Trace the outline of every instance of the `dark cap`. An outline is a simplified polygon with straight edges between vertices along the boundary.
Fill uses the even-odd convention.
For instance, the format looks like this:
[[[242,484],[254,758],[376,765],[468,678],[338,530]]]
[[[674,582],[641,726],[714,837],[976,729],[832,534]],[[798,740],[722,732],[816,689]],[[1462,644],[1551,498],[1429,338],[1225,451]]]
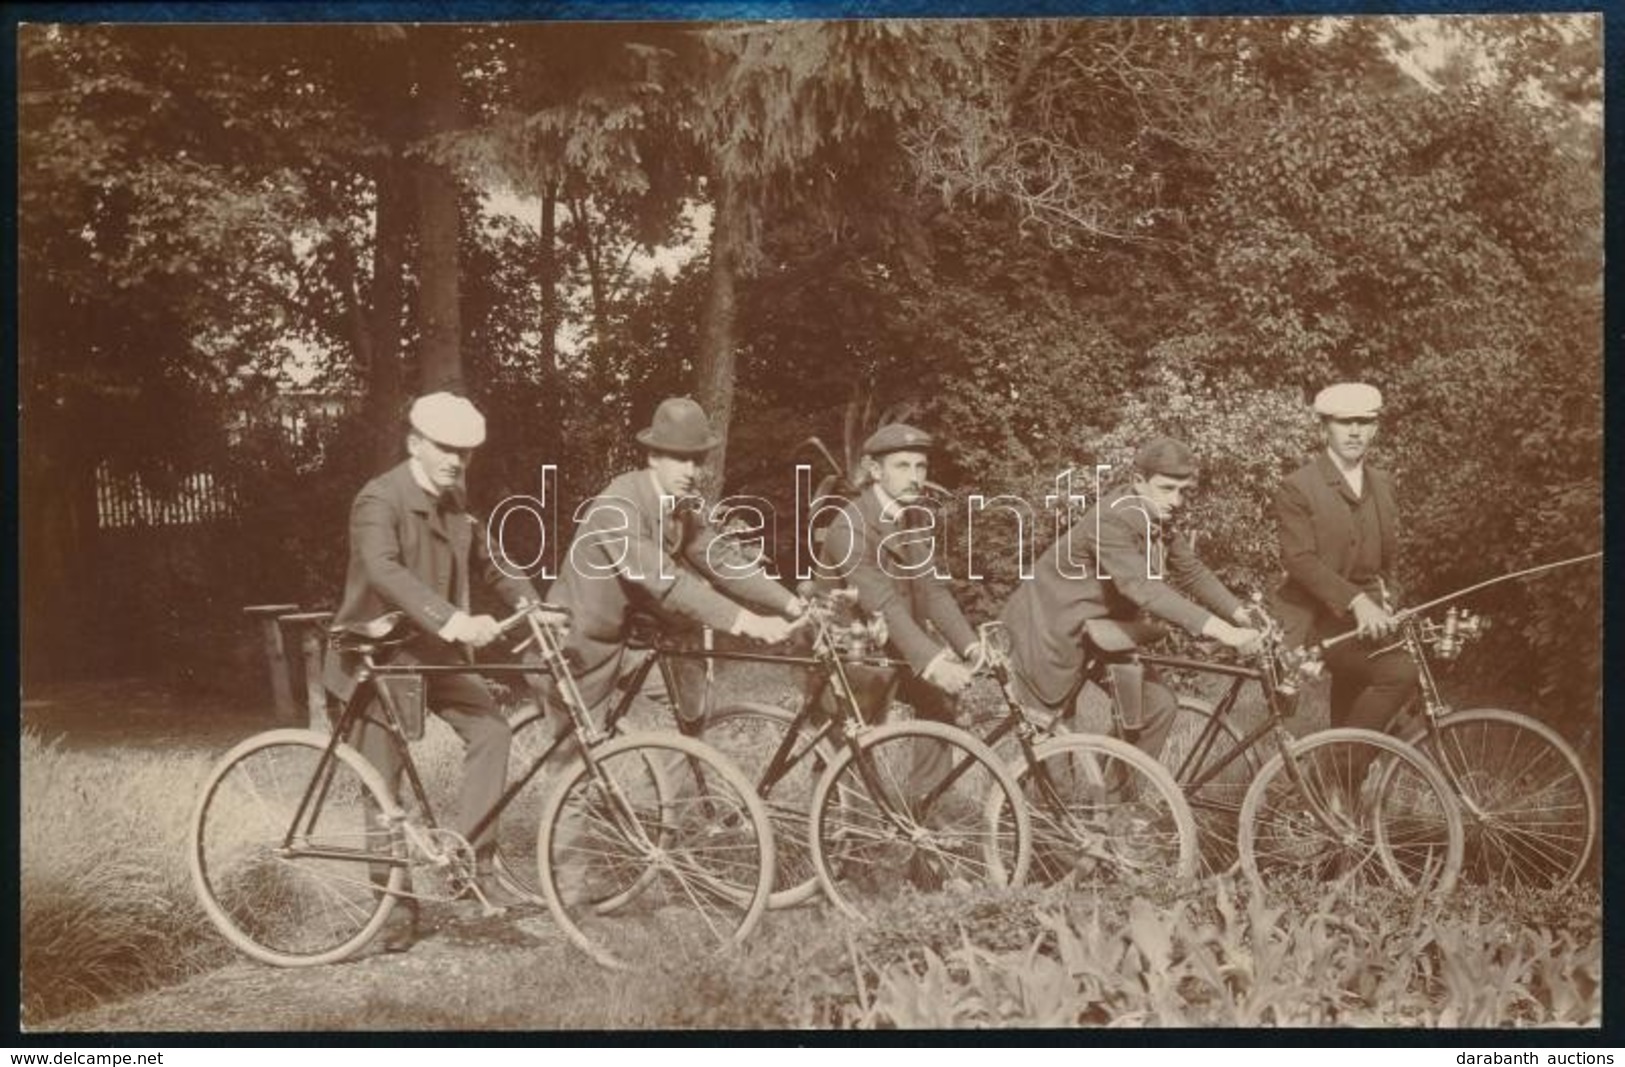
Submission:
[[[1145,477],[1160,476],[1179,478],[1188,478],[1196,475],[1198,466],[1194,455],[1186,445],[1170,437],[1160,436],[1144,442],[1135,454],[1134,469]]]
[[[877,457],[893,452],[904,450],[926,452],[932,448],[933,438],[926,432],[902,423],[891,423],[878,428],[863,444],[862,451],[865,456]]]

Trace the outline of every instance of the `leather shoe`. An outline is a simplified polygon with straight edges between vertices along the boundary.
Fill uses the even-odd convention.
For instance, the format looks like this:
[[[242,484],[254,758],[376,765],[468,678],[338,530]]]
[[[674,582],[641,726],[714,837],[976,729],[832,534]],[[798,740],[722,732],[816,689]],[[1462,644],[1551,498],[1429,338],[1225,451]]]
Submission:
[[[386,953],[403,953],[410,950],[416,943],[419,937],[419,909],[417,901],[413,900],[398,901],[386,922],[381,934],[381,949]]]

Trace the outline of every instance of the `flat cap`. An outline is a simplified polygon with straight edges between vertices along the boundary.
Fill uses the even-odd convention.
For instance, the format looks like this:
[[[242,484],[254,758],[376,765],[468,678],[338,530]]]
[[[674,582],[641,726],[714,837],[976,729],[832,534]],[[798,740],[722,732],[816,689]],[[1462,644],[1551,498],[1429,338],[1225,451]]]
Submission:
[[[862,454],[877,457],[888,453],[905,450],[925,452],[931,449],[934,443],[931,435],[915,427],[900,423],[891,423],[878,428],[862,445]]]
[[[468,399],[445,392],[437,392],[420,397],[412,404],[409,414],[409,423],[415,431],[438,444],[454,448],[476,448],[484,442],[486,434],[485,419]]]
[[[1134,470],[1147,477],[1160,475],[1166,477],[1187,478],[1196,476],[1198,466],[1194,455],[1184,443],[1167,436],[1159,436],[1143,443],[1134,456]]]
[[[1323,417],[1342,419],[1351,418],[1375,418],[1382,408],[1382,395],[1378,389],[1368,384],[1344,382],[1331,385],[1321,390],[1314,399],[1313,406],[1316,413]]]

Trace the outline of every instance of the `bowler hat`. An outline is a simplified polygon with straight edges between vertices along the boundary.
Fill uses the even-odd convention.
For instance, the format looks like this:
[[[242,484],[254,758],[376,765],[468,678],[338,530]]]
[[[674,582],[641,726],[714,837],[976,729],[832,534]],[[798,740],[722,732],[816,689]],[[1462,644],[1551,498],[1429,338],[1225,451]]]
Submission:
[[[691,398],[674,397],[662,401],[655,411],[650,426],[636,433],[636,441],[653,450],[680,454],[696,454],[706,452],[718,445],[721,439],[715,435],[704,410]]]
[[[876,458],[892,452],[907,450],[923,452],[932,449],[933,441],[931,435],[921,430],[903,423],[890,423],[879,428],[862,444],[862,454]]]
[[[413,430],[438,444],[452,448],[469,449],[477,447],[483,443],[486,435],[485,419],[468,399],[446,392],[437,392],[419,397],[410,407],[409,422]]]
[[[1378,389],[1367,384],[1346,382],[1327,386],[1318,393],[1313,404],[1314,410],[1323,417],[1336,419],[1375,418],[1382,408],[1382,395]]]
[[[1144,443],[1136,452],[1133,465],[1135,470],[1145,477],[1160,476],[1179,478],[1195,477],[1198,468],[1194,455],[1184,443],[1167,436],[1159,436]]]

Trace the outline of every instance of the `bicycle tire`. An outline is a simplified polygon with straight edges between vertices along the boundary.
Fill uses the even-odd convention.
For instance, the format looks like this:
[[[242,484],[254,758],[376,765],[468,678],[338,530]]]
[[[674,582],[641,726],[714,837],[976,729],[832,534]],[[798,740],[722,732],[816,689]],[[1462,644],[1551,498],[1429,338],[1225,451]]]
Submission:
[[[556,922],[573,943],[602,965],[616,969],[723,948],[743,941],[755,928],[766,909],[774,878],[774,841],[767,809],[743,774],[707,744],[677,734],[641,733],[610,739],[567,768],[545,806],[537,833],[542,894]]]
[[[1242,736],[1229,721],[1221,720],[1210,742],[1199,752],[1192,749],[1214,717],[1212,703],[1199,698],[1179,695],[1174,720],[1163,749],[1162,760],[1184,792],[1198,830],[1200,862],[1203,874],[1216,874],[1233,869],[1238,859],[1236,843],[1241,807],[1248,788],[1264,764],[1255,747],[1241,748]],[[1205,769],[1216,766],[1240,750],[1213,779],[1197,787],[1191,784]]]
[[[255,735],[230,750],[209,774],[192,815],[188,862],[197,899],[211,922],[238,950],[265,963],[286,967],[318,965],[342,961],[363,947],[383,926],[407,877],[404,866],[389,866],[383,883],[375,886],[366,853],[400,855],[403,847],[386,831],[368,829],[366,807],[369,797],[389,823],[401,816],[378,771],[348,744],[336,747],[315,822],[304,837],[306,846],[355,853],[356,859],[285,856],[282,846],[330,738],[325,734],[303,729],[281,729]]]
[[[1409,893],[1449,894],[1461,871],[1464,845],[1462,823],[1454,796],[1440,771],[1414,747],[1390,735],[1356,728],[1333,728],[1292,741],[1290,750],[1301,775],[1303,792],[1286,771],[1286,753],[1275,754],[1250,785],[1240,813],[1238,845],[1242,867],[1255,892],[1263,895],[1266,880],[1293,871],[1366,883],[1386,883]],[[1305,790],[1320,807],[1340,819],[1338,825],[1328,825],[1315,815]]]
[[[1466,843],[1465,871],[1471,879],[1519,888],[1559,888],[1572,884],[1588,862],[1597,836],[1598,812],[1595,788],[1577,752],[1554,730],[1529,716],[1501,708],[1451,710],[1437,721],[1437,737],[1422,724],[1405,737],[1432,759],[1461,797]]]
[[[863,920],[871,907],[897,891],[905,880],[924,890],[963,884],[1019,885],[1025,879],[1031,855],[1031,819],[1012,775],[983,743],[965,731],[939,722],[917,720],[887,724],[864,731],[853,744],[843,748],[822,775],[814,792],[808,843],[818,879],[827,897],[845,914]],[[907,783],[919,743],[937,746],[943,769],[937,783],[951,779],[947,788],[934,798],[938,785],[923,786],[912,796]],[[930,797],[930,810],[914,810]],[[1009,817],[998,817],[1007,806]]]
[[[808,822],[812,794],[823,771],[834,758],[837,748],[826,740],[814,746],[805,743],[793,753],[783,776],[764,789],[764,777],[770,761],[795,724],[797,715],[780,707],[756,702],[739,702],[714,710],[708,717],[701,737],[741,769],[765,802],[774,831],[777,869],[769,908],[778,909],[801,905],[816,895],[820,888],[810,851]]]
[[[1168,770],[1136,747],[1118,739],[1093,734],[1069,734],[1051,738],[1035,747],[1032,762],[1024,760],[1009,767],[1026,801],[1031,817],[1033,847],[1027,881],[1042,885],[1099,885],[1113,882],[1185,880],[1195,875],[1198,861],[1198,827],[1184,796]],[[989,804],[1000,804],[996,790]]]

